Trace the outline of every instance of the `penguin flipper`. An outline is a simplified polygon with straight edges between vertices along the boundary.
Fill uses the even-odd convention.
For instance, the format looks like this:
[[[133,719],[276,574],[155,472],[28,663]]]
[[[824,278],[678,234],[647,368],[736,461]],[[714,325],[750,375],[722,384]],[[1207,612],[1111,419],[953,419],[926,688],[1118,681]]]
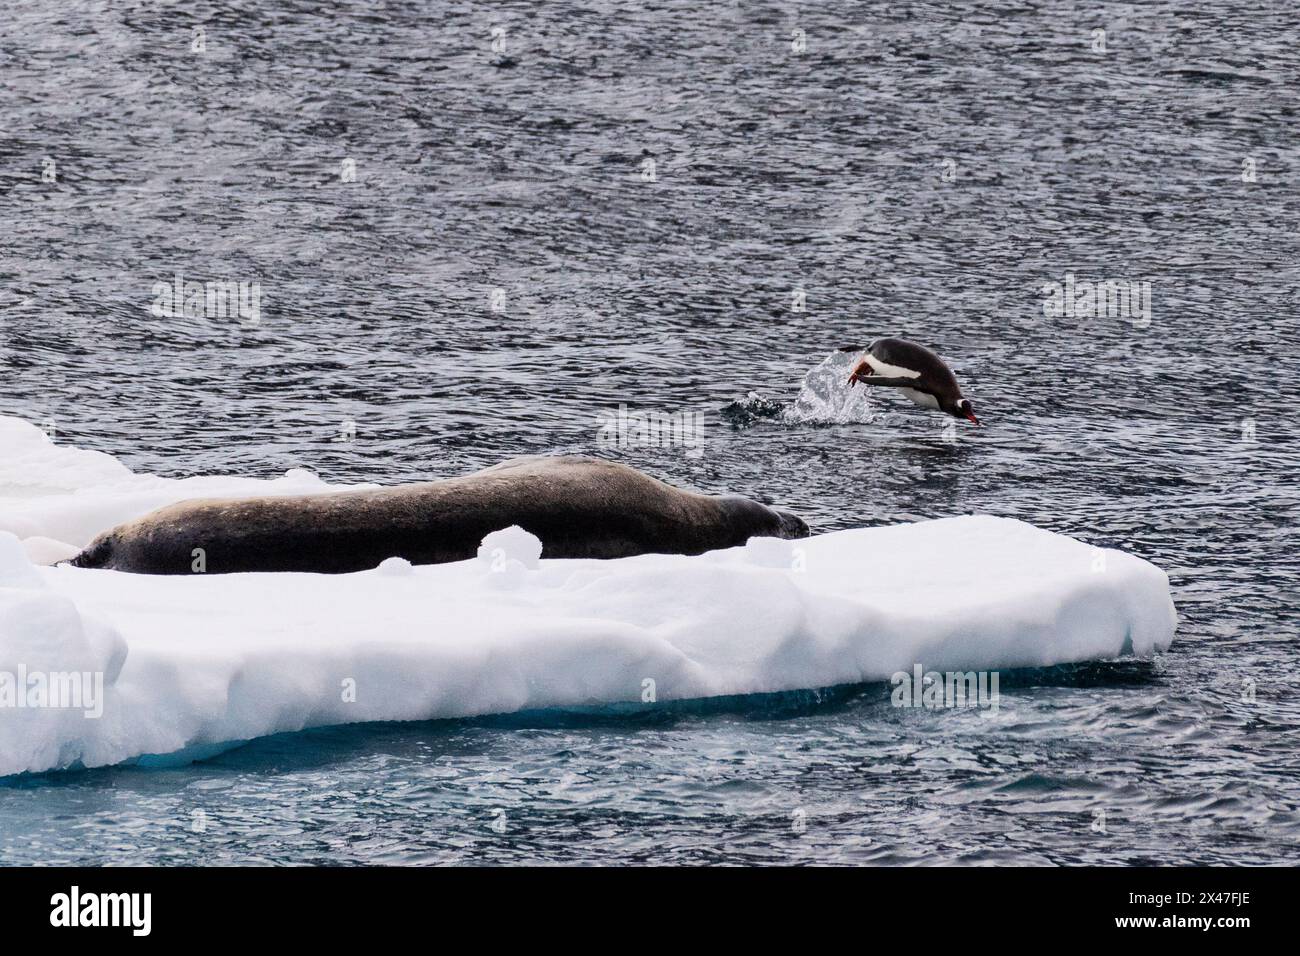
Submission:
[[[887,387],[902,387],[917,390],[917,379],[908,377],[868,376],[858,376],[852,380],[867,385],[873,385]]]

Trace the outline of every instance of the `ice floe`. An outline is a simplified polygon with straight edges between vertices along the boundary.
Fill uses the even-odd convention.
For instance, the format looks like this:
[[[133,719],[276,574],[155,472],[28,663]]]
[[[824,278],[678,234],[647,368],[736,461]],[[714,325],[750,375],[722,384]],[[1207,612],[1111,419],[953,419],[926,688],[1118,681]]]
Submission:
[[[453,564],[415,567],[393,558],[373,570],[344,575],[280,574],[149,576],[32,563],[84,545],[99,531],[170,502],[196,496],[298,493],[331,487],[303,471],[275,480],[215,477],[172,479],[134,474],[110,457],[50,442],[29,423],[0,417],[0,706],[8,673],[10,704],[0,707],[0,774],[119,763],[148,755],[198,755],[258,736],[338,723],[460,717],[534,709],[653,703],[882,681],[919,663],[934,670],[994,670],[1155,653],[1169,647],[1177,623],[1165,573],[1144,560],[999,517],[971,516],[825,534],[798,541],[755,539],[745,546],[693,557],[652,555],[615,560],[541,560],[538,539],[517,526],[487,535],[477,558]],[[29,706],[32,676],[62,674],[91,675],[78,706]]]

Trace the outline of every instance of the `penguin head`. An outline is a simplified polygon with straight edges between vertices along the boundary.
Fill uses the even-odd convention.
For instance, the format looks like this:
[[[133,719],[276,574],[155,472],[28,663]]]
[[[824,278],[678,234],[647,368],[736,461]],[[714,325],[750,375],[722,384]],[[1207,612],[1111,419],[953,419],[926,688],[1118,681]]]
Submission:
[[[956,417],[966,419],[977,426],[981,425],[974,413],[972,403],[967,399],[963,398],[959,398],[949,410],[948,408],[949,413]]]

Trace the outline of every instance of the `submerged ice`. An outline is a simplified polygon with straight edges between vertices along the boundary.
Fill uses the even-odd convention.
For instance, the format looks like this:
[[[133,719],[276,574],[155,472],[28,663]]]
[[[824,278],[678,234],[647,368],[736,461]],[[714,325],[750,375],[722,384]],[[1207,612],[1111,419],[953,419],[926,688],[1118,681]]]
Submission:
[[[329,487],[303,471],[272,481],[215,477],[174,480],[134,474],[108,456],[51,443],[28,423],[0,417],[0,676],[101,674],[102,712],[50,706],[0,708],[0,774],[118,763],[147,755],[210,753],[228,743],[286,731],[347,722],[461,717],[523,710],[669,701],[801,689],[877,680],[914,669],[991,671],[1133,655],[1145,658],[1170,646],[1176,621],[1165,573],[1145,561],[1006,519],[971,516],[819,535],[799,541],[753,539],[745,546],[694,557],[651,555],[608,561],[539,559],[540,542],[517,526],[489,534],[475,560],[415,568],[397,558],[354,575],[246,574],[156,577],[34,564],[80,546],[108,527],[170,502],[196,496],[300,493]],[[960,575],[934,574],[936,567],[964,569]]]

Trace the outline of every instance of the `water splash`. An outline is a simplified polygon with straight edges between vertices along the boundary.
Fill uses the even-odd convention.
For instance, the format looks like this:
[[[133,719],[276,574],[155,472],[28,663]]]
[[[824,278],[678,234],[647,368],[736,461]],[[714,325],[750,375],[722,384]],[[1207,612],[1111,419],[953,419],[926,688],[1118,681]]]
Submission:
[[[850,387],[847,379],[862,355],[858,353],[836,351],[831,353],[805,375],[800,393],[791,406],[784,411],[783,418],[786,422],[819,424],[868,423],[876,420],[880,414],[879,405],[870,398],[870,390],[865,387]]]
[[[767,419],[793,425],[823,425],[880,423],[890,416],[882,413],[880,403],[873,399],[870,388],[848,386],[848,376],[862,355],[857,353],[834,351],[806,373],[799,393],[792,403],[785,404],[752,391],[742,400],[733,402],[723,409],[723,418],[740,428]]]

